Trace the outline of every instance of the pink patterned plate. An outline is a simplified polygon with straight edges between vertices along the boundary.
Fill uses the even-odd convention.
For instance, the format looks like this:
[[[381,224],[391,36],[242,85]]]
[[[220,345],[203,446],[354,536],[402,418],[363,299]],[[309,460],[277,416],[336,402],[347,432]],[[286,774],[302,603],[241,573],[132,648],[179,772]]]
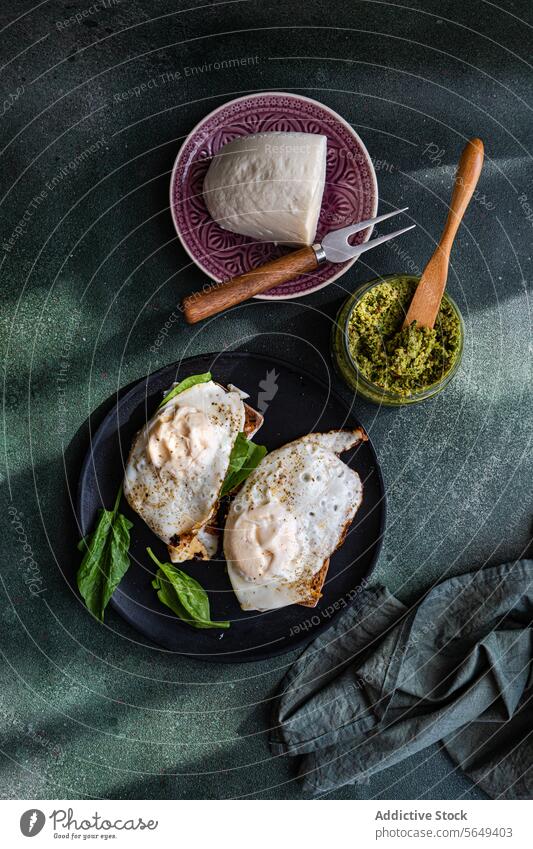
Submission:
[[[194,262],[212,279],[218,282],[243,273],[291,250],[287,247],[255,242],[250,238],[224,230],[210,217],[202,196],[203,181],[212,157],[228,142],[238,137],[267,131],[290,131],[323,134],[328,137],[326,182],[317,232],[318,241],[328,232],[374,216],[377,212],[378,196],[376,176],[369,154],[359,136],[344,119],[326,106],[303,96],[278,92],[269,92],[245,96],[229,102],[213,111],[192,130],[179,152],[172,173],[170,187],[170,207],[175,227],[182,244]],[[340,264],[327,264],[311,275],[303,276],[275,288],[259,297],[265,299],[295,298],[322,288],[345,273],[355,260]],[[354,238],[353,244],[366,242],[372,233],[371,227]]]

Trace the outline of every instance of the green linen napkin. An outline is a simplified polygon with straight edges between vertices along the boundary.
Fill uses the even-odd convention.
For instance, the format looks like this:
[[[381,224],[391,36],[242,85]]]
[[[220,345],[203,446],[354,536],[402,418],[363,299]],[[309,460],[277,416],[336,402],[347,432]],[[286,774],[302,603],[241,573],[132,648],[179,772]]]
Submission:
[[[451,578],[433,587],[414,607],[407,608],[382,586],[361,592],[357,605],[345,613],[334,626],[311,643],[284,678],[275,707],[274,727],[269,742],[274,753],[299,757],[299,771],[306,790],[319,795],[344,785],[368,780],[370,776],[441,740],[452,759],[490,796],[511,799],[532,799],[533,791],[533,560],[523,560]]]

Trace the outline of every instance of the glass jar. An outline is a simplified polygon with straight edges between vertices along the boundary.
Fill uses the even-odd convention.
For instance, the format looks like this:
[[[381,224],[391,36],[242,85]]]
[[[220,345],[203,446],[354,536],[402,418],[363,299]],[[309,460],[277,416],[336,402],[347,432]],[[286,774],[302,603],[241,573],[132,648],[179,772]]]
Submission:
[[[344,303],[338,313],[333,327],[331,339],[331,351],[334,365],[348,386],[366,399],[381,405],[392,406],[402,406],[420,402],[432,397],[442,390],[456,374],[461,361],[464,343],[464,324],[460,311],[451,297],[446,292],[442,298],[452,307],[458,318],[460,331],[459,351],[451,368],[440,380],[421,391],[407,396],[402,396],[372,383],[360,372],[355,359],[351,355],[348,342],[348,325],[353,310],[362,297],[373,288],[385,283],[419,282],[420,278],[410,275],[391,275],[369,281],[357,289]]]

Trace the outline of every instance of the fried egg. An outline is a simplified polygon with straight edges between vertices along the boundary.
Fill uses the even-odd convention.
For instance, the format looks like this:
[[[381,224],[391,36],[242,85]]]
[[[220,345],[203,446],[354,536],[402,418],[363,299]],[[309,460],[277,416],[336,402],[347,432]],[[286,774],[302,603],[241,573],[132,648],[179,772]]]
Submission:
[[[153,532],[167,544],[172,562],[180,562],[197,557],[209,560],[216,552],[218,541],[217,531],[209,525],[216,515],[220,491],[228,469],[232,447],[239,432],[248,430],[249,437],[262,422],[255,421],[255,429],[246,426],[247,410],[240,391],[235,388],[227,389],[211,381],[194,385],[175,396],[152,417],[136,436],[125,468],[124,493],[129,504],[143,519]]]
[[[341,543],[362,501],[362,485],[359,475],[339,459],[339,455],[367,438],[362,429],[310,434],[269,453],[247,479],[231,503],[224,530],[224,552],[233,589],[243,610],[269,610],[293,604],[315,606],[321,594],[331,555]]]

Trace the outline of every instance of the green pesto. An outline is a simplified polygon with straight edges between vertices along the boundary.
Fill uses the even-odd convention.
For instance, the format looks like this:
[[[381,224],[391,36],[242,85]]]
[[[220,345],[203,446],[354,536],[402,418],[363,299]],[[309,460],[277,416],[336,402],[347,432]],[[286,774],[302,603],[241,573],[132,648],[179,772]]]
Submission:
[[[363,296],[353,309],[348,324],[348,345],[350,353],[362,376],[382,389],[406,397],[421,392],[443,379],[453,366],[459,356],[461,333],[460,321],[454,309],[444,297],[433,329],[413,325],[402,330],[402,325],[417,284],[416,281],[400,280],[393,282],[384,282],[375,286]]]

